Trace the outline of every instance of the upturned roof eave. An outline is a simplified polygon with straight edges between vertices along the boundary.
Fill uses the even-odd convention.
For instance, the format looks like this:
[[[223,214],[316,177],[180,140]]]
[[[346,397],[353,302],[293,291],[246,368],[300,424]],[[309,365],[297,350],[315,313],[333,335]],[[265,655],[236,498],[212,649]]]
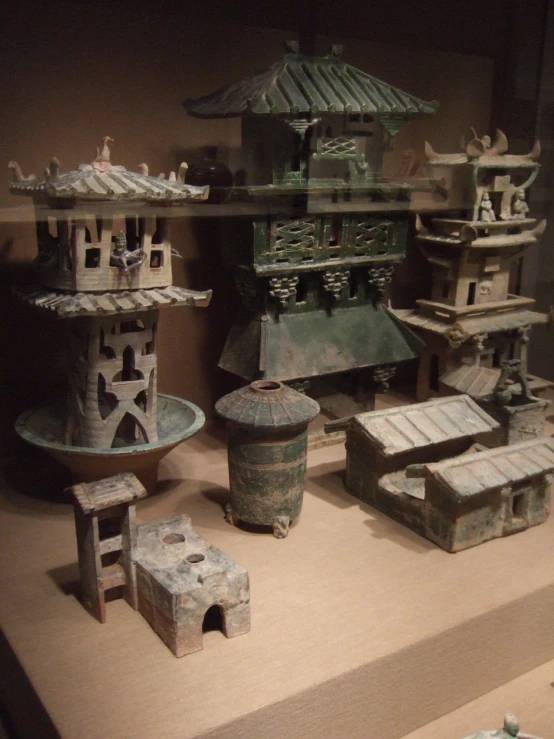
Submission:
[[[349,114],[371,114],[408,120],[433,115],[439,106],[438,102],[422,100],[347,64],[340,59],[332,59],[328,57],[312,58],[297,54],[288,54],[267,70],[221,88],[208,95],[195,99],[189,98],[182,103],[190,116],[206,119],[240,117],[249,113],[257,115],[293,116],[323,113],[342,115]],[[331,65],[335,73],[328,79],[328,69]],[[271,103],[271,95],[281,101]],[[335,74],[338,67],[340,75]]]
[[[222,112],[218,110],[206,111],[196,110],[189,106],[193,103],[198,103],[203,98],[189,99],[183,101],[183,105],[191,117],[207,120],[238,118],[248,115],[259,116],[272,116],[276,118],[293,118],[302,115],[316,115],[324,113],[330,115],[359,115],[369,114],[377,117],[392,118],[403,120],[412,120],[431,117],[437,111],[438,103],[428,103],[429,106],[435,105],[434,109],[427,111],[376,110],[370,106],[363,105],[358,108],[351,107],[340,109],[330,107],[323,109],[313,105],[305,108],[291,109],[287,111],[281,110],[258,110],[252,105],[245,105],[234,110]]]

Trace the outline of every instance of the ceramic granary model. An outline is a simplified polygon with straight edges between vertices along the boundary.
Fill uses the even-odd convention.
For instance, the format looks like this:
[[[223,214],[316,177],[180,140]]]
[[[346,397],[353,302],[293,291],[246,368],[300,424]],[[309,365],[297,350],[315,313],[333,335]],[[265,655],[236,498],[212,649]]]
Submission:
[[[417,390],[418,400],[454,393],[466,393],[485,406],[502,424],[502,429],[491,442],[498,444],[534,438],[543,433],[543,416],[547,403],[534,396],[552,383],[528,375],[527,354],[531,326],[547,322],[549,316],[533,311],[534,300],[509,293],[510,269],[539,238],[547,225],[530,217],[525,195],[538,174],[539,143],[526,155],[507,154],[508,142],[500,130],[493,141],[487,136],[473,138],[462,153],[438,154],[427,144],[428,169],[436,179],[451,177],[449,197],[457,211],[447,217],[430,217],[417,221],[417,243],[432,268],[433,281],[431,299],[419,299],[415,310],[396,311],[396,315],[426,341],[421,354]]]
[[[434,399],[423,403],[361,414],[339,422],[331,422],[325,427],[331,430],[341,425],[346,429],[346,488],[355,496],[403,523],[448,551],[455,552],[495,538],[519,532],[545,521],[550,511],[550,488],[554,471],[554,439],[544,437],[490,449],[482,444],[499,429],[499,423],[466,395]]]
[[[146,496],[146,491],[133,474],[124,473],[101,481],[76,485],[72,488],[74,504],[83,606],[101,622],[106,622],[106,597],[121,596],[135,609],[139,611],[175,655],[180,657],[202,649],[204,620],[209,610],[216,609],[220,612],[223,633],[230,638],[250,631],[250,593],[248,572],[218,549],[212,546],[192,528],[190,519],[184,515],[136,526],[135,503]]]
[[[383,299],[395,266],[405,255],[411,185],[383,179],[383,154],[391,149],[395,135],[407,121],[433,115],[438,104],[425,102],[345,63],[342,46],[334,45],[328,56],[312,58],[300,53],[297,42],[290,41],[283,58],[267,70],[201,98],[184,101],[188,114],[201,118],[241,117],[244,181],[231,192],[229,202],[239,202],[244,213],[246,200],[251,216],[225,219],[223,235],[224,259],[233,266],[243,305],[221,355],[220,366],[249,381],[261,379],[307,383],[325,375],[324,391],[316,393],[321,403],[341,392],[371,405],[374,388],[392,375],[396,364],[416,357],[421,343],[390,314]]]
[[[168,306],[208,306],[212,292],[197,292],[172,285],[171,248],[169,225],[172,204],[207,198],[208,188],[188,186],[182,182],[183,165],[178,178],[173,172],[169,179],[148,176],[148,167],[142,163],[139,174],[110,163],[111,137],[105,137],[94,161],[62,174],[58,160],[52,159],[43,179],[23,179],[19,169],[14,167],[17,179],[9,184],[11,193],[31,196],[35,205],[38,252],[35,264],[39,286],[19,290],[19,295],[28,305],[60,319],[67,319],[70,335],[69,393],[67,401],[58,401],[22,414],[16,426],[21,436],[59,458],[79,475],[79,479],[94,479],[123,470],[135,469],[150,489],[155,482],[155,468],[160,458],[179,442],[203,426],[203,413],[191,403],[157,393],[157,332],[160,308]]]
[[[504,718],[503,727],[502,729],[486,731],[480,731],[474,734],[464,737],[464,739],[540,739],[540,737],[526,733],[519,732],[519,723],[513,714],[507,714]]]
[[[239,520],[252,524],[272,527],[276,538],[286,538],[291,522],[299,516],[302,506],[307,453],[307,424],[319,414],[319,406],[315,401],[279,382],[261,380],[221,398],[216,405],[216,415],[228,422],[228,454],[231,500],[227,508],[228,520],[233,523]]]

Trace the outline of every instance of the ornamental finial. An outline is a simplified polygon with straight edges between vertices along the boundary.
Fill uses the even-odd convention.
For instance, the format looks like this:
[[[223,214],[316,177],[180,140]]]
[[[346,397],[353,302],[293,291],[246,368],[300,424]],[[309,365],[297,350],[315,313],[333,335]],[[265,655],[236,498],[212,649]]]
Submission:
[[[289,53],[299,53],[299,42],[296,40],[286,40],[284,43],[284,47],[286,52]]]
[[[103,172],[111,170],[112,166],[110,159],[110,146],[115,140],[109,136],[104,136],[102,139],[102,148],[97,147],[97,154],[96,158],[92,164],[93,168]]]

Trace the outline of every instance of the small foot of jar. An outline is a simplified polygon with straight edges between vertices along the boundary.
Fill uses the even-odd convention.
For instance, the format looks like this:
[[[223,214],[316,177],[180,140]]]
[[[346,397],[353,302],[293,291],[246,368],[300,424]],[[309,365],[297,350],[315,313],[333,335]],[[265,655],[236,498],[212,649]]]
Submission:
[[[233,511],[230,503],[225,504],[225,520],[230,524],[236,526],[238,522],[238,518]]]
[[[290,525],[290,520],[288,517],[284,517],[280,516],[275,519],[272,526],[273,528],[273,535],[277,538],[286,538],[288,534]]]

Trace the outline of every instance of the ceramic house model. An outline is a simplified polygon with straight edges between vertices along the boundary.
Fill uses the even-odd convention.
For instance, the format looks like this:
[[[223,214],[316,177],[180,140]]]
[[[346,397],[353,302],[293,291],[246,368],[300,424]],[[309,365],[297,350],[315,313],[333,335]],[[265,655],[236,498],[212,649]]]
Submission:
[[[388,367],[417,356],[419,342],[383,304],[382,299],[396,263],[404,257],[408,220],[409,184],[384,180],[382,173],[383,153],[390,149],[395,135],[407,121],[433,115],[438,105],[414,97],[347,64],[342,57],[342,46],[333,46],[329,56],[313,59],[300,53],[296,42],[287,42],[285,56],[268,70],[201,98],[184,101],[188,114],[202,118],[241,117],[246,184],[233,190],[230,197],[252,216],[229,218],[224,237],[226,260],[233,265],[244,304],[223,350],[219,366],[243,378],[295,381],[365,368]]]
[[[31,306],[59,318],[70,319],[71,353],[68,400],[61,437],[56,444],[108,450],[136,444],[155,444],[159,443],[156,342],[159,308],[166,306],[206,306],[210,303],[211,292],[196,292],[172,285],[171,248],[168,231],[171,205],[207,197],[207,188],[190,187],[173,174],[169,179],[149,176],[147,165],[140,165],[140,173],[131,172],[110,162],[111,137],[105,137],[94,161],[62,174],[58,160],[52,159],[43,179],[23,179],[16,163],[11,164],[17,178],[9,184],[12,194],[31,196],[35,205],[38,254],[35,264],[40,286],[20,291],[20,297]],[[34,420],[26,416],[18,425],[18,431],[31,441],[41,444],[40,434],[29,432]],[[163,407],[171,405],[170,416],[178,399],[164,400]]]
[[[554,465],[554,440],[544,437],[488,450],[480,444],[500,425],[467,395],[434,399],[420,404],[360,414],[344,422],[347,430],[347,454],[346,487],[352,494],[395,518],[448,551],[455,552],[495,538],[517,532],[546,521],[550,508],[550,487]]]
[[[136,526],[135,502],[146,496],[146,491],[133,474],[125,473],[96,482],[79,484],[73,487],[74,504],[83,605],[101,622],[106,622],[106,598],[124,597],[131,606],[140,612],[176,656],[180,657],[203,648],[202,627],[207,611],[215,607],[221,614],[223,631],[228,638],[250,631],[250,591],[247,571],[194,531],[189,517],[183,516]]]
[[[529,217],[526,193],[538,173],[539,144],[527,155],[507,154],[508,142],[502,132],[498,131],[494,143],[488,136],[470,141],[464,153],[438,154],[427,143],[428,169],[437,179],[445,172],[450,175],[453,191],[462,195],[463,206],[459,212],[447,217],[432,218],[427,222],[418,221],[417,242],[432,269],[433,281],[431,300],[417,300],[418,307],[412,311],[397,311],[398,317],[426,341],[421,355],[417,392],[418,400],[454,392],[467,393],[475,398],[483,398],[491,394],[500,378],[502,361],[519,360],[522,374],[527,378],[527,346],[531,326],[547,321],[546,315],[532,311],[534,300],[509,293],[510,267],[535,243],[546,227],[546,222]],[[530,377],[530,390],[536,392],[550,384]]]

